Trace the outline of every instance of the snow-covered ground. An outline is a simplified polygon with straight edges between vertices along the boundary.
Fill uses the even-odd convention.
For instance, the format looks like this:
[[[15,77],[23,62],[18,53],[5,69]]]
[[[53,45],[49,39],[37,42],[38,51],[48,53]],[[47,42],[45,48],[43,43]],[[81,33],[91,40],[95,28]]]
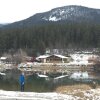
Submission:
[[[20,92],[16,91],[18,92],[14,91],[8,91],[0,90],[0,100],[77,100],[77,97],[74,97],[70,95],[67,95],[55,93],[42,93],[28,92]]]
[[[51,93],[40,93],[30,92],[26,92],[12,91],[8,91],[0,90],[0,100],[100,100],[100,89],[99,88],[97,89],[91,89],[86,91],[82,91],[74,90],[73,93],[69,95],[65,94],[61,94],[53,92]],[[82,97],[78,96],[80,97],[73,95],[72,94],[79,93],[77,92],[82,92],[83,94],[83,96]]]

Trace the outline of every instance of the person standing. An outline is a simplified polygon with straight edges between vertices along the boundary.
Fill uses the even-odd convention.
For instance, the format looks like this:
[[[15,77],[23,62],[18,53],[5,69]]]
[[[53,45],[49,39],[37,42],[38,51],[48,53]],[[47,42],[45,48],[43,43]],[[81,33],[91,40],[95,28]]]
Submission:
[[[25,80],[24,73],[22,73],[19,78],[20,84],[20,88],[23,93],[24,90]]]

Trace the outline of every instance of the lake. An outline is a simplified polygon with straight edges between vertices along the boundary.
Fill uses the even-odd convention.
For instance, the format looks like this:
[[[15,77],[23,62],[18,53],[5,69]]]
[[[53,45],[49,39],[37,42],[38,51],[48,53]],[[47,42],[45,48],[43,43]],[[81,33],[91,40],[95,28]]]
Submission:
[[[54,91],[57,86],[66,85],[71,85],[84,83],[89,84],[91,84],[91,81],[83,81],[85,82],[81,81],[76,81],[68,78],[68,77],[61,79],[55,81],[54,78],[55,77],[56,77],[55,75],[48,75],[50,76],[49,80],[44,79],[46,78],[41,78],[36,75],[38,74],[33,73],[32,75],[26,76],[25,77],[25,91],[36,92],[50,92]],[[5,71],[6,75],[4,76],[0,75],[0,89],[12,91],[20,91],[19,78],[20,73],[21,73],[20,71],[15,69],[16,70],[9,70]],[[99,85],[100,84],[100,80],[95,79],[93,80],[98,81]],[[55,76],[53,77],[51,76]]]

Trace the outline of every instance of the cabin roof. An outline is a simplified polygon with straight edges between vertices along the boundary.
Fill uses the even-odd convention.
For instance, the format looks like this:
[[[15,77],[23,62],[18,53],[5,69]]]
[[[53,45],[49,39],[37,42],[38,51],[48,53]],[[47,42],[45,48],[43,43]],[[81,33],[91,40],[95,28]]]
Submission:
[[[54,56],[61,58],[64,58],[62,59],[66,58],[65,59],[69,57],[67,57],[62,55],[52,54],[54,55],[41,55],[38,57],[36,58],[39,59],[44,59],[49,57]]]
[[[51,55],[40,55],[40,56],[35,59],[43,59],[49,57]]]
[[[54,56],[56,56],[60,58],[69,58],[67,57],[62,55],[58,55],[54,54]]]

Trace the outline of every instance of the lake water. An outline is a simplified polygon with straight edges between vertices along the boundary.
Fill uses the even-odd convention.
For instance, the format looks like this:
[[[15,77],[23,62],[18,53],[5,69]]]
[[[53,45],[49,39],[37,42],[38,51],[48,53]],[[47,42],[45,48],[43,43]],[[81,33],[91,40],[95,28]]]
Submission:
[[[53,84],[48,81],[47,81],[43,78],[38,78],[36,74],[32,74],[34,75],[26,76],[25,77],[25,91],[29,91],[40,92],[46,92],[54,90],[53,89]],[[4,72],[7,74],[5,76],[1,76],[0,74],[0,89],[7,90],[20,91],[19,79],[20,73],[19,71],[12,70],[14,71],[8,71]]]
[[[51,78],[48,80],[47,80],[44,78],[37,77],[37,75],[35,74],[31,74],[33,75],[25,76],[25,91],[36,92],[50,92],[54,91],[55,88],[60,85],[66,85],[81,84],[81,82],[77,81],[79,82],[77,82],[73,80],[68,78],[64,78],[59,80],[54,81],[51,74]],[[16,70],[9,70],[5,72],[6,74],[7,75],[3,76],[0,75],[0,89],[14,91],[20,91],[19,79],[20,71],[19,71],[15,69]],[[95,80],[99,82],[97,83],[100,83],[100,80]]]

